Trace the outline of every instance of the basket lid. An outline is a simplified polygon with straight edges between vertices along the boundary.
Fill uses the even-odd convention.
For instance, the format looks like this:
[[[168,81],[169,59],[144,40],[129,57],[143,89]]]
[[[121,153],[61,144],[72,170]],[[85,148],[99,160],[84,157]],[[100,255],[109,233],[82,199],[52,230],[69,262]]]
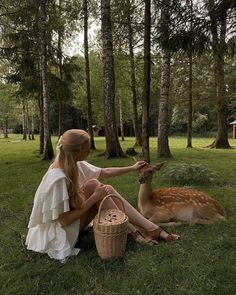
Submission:
[[[104,209],[106,210],[102,210],[100,214],[100,219],[99,224],[106,225],[113,225],[120,224],[126,221],[127,219],[127,217],[125,213],[118,209]],[[96,215],[95,220],[96,218],[96,222],[98,222],[98,215]]]

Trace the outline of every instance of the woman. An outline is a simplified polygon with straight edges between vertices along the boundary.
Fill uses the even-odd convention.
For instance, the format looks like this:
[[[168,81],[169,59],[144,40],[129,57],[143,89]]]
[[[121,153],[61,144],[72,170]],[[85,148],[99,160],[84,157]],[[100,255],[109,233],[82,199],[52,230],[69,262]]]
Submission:
[[[57,146],[57,156],[42,180],[35,195],[34,203],[28,227],[29,228],[26,240],[27,248],[34,251],[48,254],[51,258],[63,260],[73,255],[77,255],[80,249],[74,248],[79,232],[83,230],[93,219],[97,211],[100,201],[108,194],[118,194],[112,186],[100,184],[99,179],[120,175],[128,172],[137,170],[146,164],[144,161],[140,161],[129,167],[99,168],[86,162],[90,149],[90,139],[88,133],[82,130],[76,129],[72,129],[65,132],[61,137]],[[180,237],[168,233],[158,226],[149,221],[144,217],[124,199],[125,211],[129,218],[129,222],[144,230],[146,240],[151,240],[154,244],[161,238],[168,241],[176,240]],[[109,198],[104,203],[104,208],[119,208],[120,204],[116,199]],[[135,238],[140,233],[137,231],[132,234]]]

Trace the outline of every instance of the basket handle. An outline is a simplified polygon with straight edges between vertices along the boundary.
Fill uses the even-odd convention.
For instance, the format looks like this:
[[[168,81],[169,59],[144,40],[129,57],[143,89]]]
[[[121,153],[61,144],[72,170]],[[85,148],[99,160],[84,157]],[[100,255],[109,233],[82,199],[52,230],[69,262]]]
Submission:
[[[103,204],[107,198],[108,199],[110,197],[114,197],[120,200],[120,202],[122,206],[123,211],[125,214],[125,209],[122,198],[119,196],[114,194],[110,194],[106,196],[105,196],[101,202],[98,210],[98,223],[100,223],[100,216]]]

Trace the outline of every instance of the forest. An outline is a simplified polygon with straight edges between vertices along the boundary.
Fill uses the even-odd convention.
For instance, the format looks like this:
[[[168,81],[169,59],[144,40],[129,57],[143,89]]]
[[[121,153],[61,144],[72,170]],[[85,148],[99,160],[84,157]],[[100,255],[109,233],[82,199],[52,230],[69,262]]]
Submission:
[[[2,294],[67,295],[224,295],[235,294],[236,260],[235,234],[236,230],[236,37],[236,0],[64,0],[0,0],[0,221],[0,284]],[[124,256],[114,260],[102,260],[98,255],[92,228],[81,229],[75,247],[81,249],[79,255],[71,257],[67,262],[50,259],[46,254],[27,250],[28,226],[36,189],[56,162],[54,156],[63,150],[60,137],[67,129],[80,128],[89,132],[90,138],[86,135],[86,154],[76,145],[76,160],[87,160],[91,164],[106,170],[125,170],[131,172],[101,179],[103,186],[113,187],[135,208],[144,213],[141,208],[143,196],[152,201],[156,191],[165,191],[174,203],[161,202],[149,207],[161,216],[163,211],[171,222],[163,224],[169,233],[175,233],[181,237],[179,241],[167,243],[161,240],[158,244],[140,243],[129,234]],[[150,169],[146,170],[147,182],[143,183],[139,171],[131,169],[139,160],[151,163],[156,172],[152,177]],[[218,201],[224,212],[224,218],[216,222],[211,214],[213,200]],[[179,201],[179,216],[188,216],[181,223],[173,224],[175,220],[170,212]],[[179,194],[179,188],[192,192],[190,200],[196,207],[192,207]],[[197,208],[208,217],[202,222]],[[138,154],[134,157],[126,154],[128,150]],[[69,214],[79,213],[72,206]],[[78,158],[80,151],[87,157]],[[57,196],[61,198],[62,194],[58,189]],[[79,181],[75,172],[73,180]],[[150,220],[162,226],[158,221]],[[46,240],[39,238],[40,243]]]
[[[77,128],[88,130],[91,136],[91,148],[96,149],[93,137],[93,126],[99,127],[99,135],[106,135],[106,158],[124,156],[120,143],[127,136],[135,136],[134,145],[142,146],[144,157],[149,162],[149,136],[157,137],[157,156],[172,157],[167,137],[174,134],[186,136],[186,147],[192,147],[192,137],[211,134],[216,139],[208,145],[212,148],[230,148],[228,138],[232,131],[230,123],[236,120],[236,0],[205,0],[201,1],[189,0],[160,0],[147,1],[127,0],[123,1],[113,0],[90,1],[86,0],[2,0],[0,6],[0,130],[7,139],[9,132],[22,133],[23,140],[34,139],[34,133],[39,134],[40,140],[39,150],[44,159],[52,159],[54,155],[50,135],[60,136],[66,129]]]

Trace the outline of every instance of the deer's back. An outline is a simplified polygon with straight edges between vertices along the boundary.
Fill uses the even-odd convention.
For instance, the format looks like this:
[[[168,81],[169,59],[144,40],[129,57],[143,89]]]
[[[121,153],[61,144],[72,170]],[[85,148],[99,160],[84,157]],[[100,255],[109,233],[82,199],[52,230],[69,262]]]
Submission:
[[[162,188],[153,190],[153,191],[150,197],[150,201],[151,201],[153,206],[164,207],[171,207],[175,208],[187,206],[194,206],[214,208],[218,213],[225,217],[226,215],[224,210],[222,206],[214,199],[205,193],[193,189],[187,188],[173,187],[171,188]]]

